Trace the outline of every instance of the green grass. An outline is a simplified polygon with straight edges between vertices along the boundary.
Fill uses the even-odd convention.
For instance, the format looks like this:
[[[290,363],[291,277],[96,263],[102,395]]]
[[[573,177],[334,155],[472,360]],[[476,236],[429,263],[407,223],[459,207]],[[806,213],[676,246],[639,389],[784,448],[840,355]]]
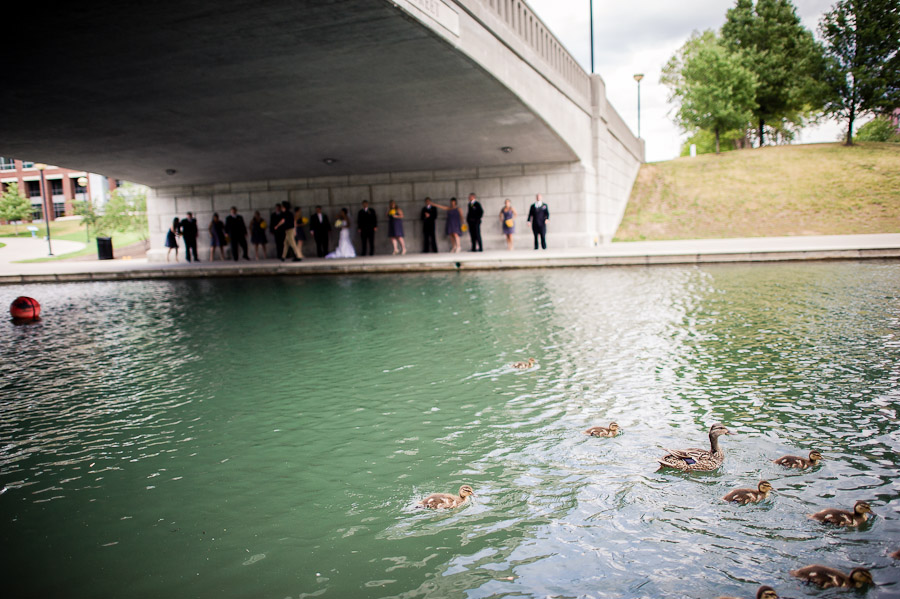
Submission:
[[[80,220],[66,220],[64,221],[51,221],[50,226],[51,241],[55,239],[74,241],[86,243],[86,247],[79,251],[48,257],[19,261],[23,263],[46,262],[83,257],[96,256],[97,252],[96,241],[96,235],[90,231],[90,236]],[[113,248],[123,248],[141,241],[140,235],[132,231],[127,232],[117,232],[112,234]],[[15,237],[15,227],[11,225],[0,225],[0,237]],[[30,236],[30,232],[25,229],[30,223],[18,226],[19,237]],[[40,223],[37,234],[42,237],[46,235],[45,223]]]
[[[625,214],[615,237],[617,241],[877,233],[900,233],[900,144],[869,142],[847,147],[839,143],[773,147],[680,158],[671,161],[643,165],[634,186]]]

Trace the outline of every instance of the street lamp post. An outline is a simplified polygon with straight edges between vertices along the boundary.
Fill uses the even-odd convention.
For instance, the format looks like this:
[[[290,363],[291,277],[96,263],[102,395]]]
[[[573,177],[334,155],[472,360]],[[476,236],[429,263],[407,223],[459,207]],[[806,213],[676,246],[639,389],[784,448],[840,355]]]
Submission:
[[[637,135],[639,139],[641,137],[640,126],[640,83],[644,76],[644,75],[640,73],[633,76],[637,84]]]
[[[47,165],[43,163],[38,163],[33,166],[38,169],[40,173],[41,191],[42,201],[44,208],[44,217],[46,228],[48,247],[48,255],[53,256],[49,223],[50,219],[50,204],[47,199],[44,171],[47,167]]]
[[[90,209],[92,213],[93,209],[90,203],[91,201],[88,192],[88,184],[89,182],[86,176],[82,176],[77,179],[77,184],[84,190],[83,195],[83,200],[85,203],[85,207]],[[86,241],[89,242],[90,236],[89,229],[89,225],[86,228]]]

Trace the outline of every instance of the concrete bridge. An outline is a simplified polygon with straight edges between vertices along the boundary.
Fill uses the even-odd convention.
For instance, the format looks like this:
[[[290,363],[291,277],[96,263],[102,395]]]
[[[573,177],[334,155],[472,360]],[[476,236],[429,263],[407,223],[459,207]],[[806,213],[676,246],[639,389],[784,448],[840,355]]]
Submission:
[[[27,35],[28,60],[4,66],[7,76],[0,92],[5,113],[0,130],[0,153],[96,172],[150,185],[151,258],[161,254],[165,231],[174,216],[193,210],[204,230],[215,210],[223,217],[233,204],[248,218],[257,209],[267,218],[274,203],[287,200],[309,215],[318,203],[329,215],[346,206],[354,218],[362,200],[369,200],[383,220],[388,201],[394,198],[406,213],[407,243],[412,251],[420,250],[418,215],[425,195],[442,202],[475,192],[486,208],[485,247],[503,245],[497,213],[507,197],[519,212],[520,247],[531,240],[524,219],[535,193],[542,193],[551,210],[550,243],[556,247],[585,247],[609,241],[620,220],[645,149],[607,101],[601,76],[586,74],[523,0],[192,0],[133,3],[99,0],[88,5],[64,5],[41,16],[42,35],[20,27],[6,41],[17,45],[16,35]],[[27,5],[16,3],[3,12],[26,20]],[[377,234],[381,252],[389,246],[383,226]],[[209,240],[201,233],[201,251]]]

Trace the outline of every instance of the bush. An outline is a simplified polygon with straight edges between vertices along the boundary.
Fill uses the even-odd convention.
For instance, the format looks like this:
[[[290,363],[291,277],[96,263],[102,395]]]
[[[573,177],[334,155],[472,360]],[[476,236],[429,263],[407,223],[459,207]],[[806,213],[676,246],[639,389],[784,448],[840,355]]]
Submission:
[[[885,116],[878,116],[859,128],[859,129],[854,137],[854,141],[889,142],[900,142],[900,135],[889,117]]]

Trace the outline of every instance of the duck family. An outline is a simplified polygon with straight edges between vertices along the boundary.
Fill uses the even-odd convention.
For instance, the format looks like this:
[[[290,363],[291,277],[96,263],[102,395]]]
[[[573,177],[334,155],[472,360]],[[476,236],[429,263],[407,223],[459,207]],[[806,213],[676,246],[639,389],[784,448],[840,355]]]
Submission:
[[[720,467],[724,460],[724,453],[720,448],[718,440],[720,436],[733,434],[720,422],[712,425],[709,432],[710,450],[695,448],[675,450],[666,450],[669,452],[657,461],[661,466],[686,471],[711,471]]]

